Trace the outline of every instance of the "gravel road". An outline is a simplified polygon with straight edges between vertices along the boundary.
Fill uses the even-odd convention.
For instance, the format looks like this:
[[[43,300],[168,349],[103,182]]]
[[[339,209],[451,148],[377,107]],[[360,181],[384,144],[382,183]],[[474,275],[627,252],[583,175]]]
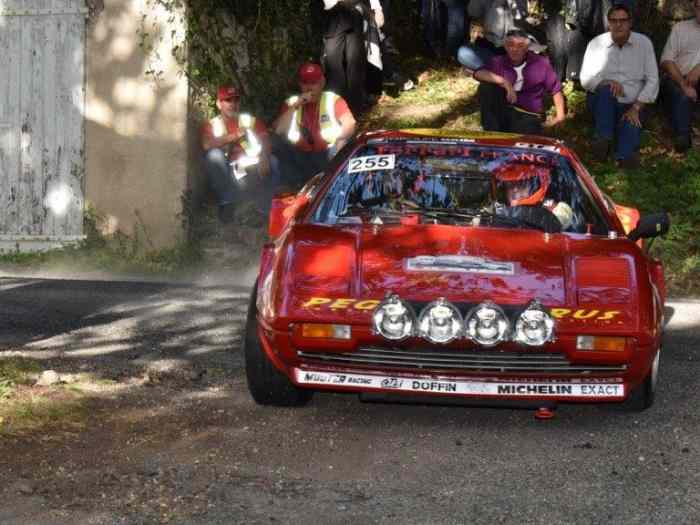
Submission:
[[[668,303],[667,339],[661,363],[660,388],[655,406],[645,413],[628,414],[604,407],[562,406],[552,421],[535,420],[532,411],[520,410],[362,403],[353,395],[321,394],[301,410],[256,407],[247,392],[239,347],[249,288],[206,281],[194,284],[94,281],[0,277],[0,357],[28,355],[67,378],[79,373],[91,377],[93,389],[86,389],[89,411],[81,427],[53,426],[22,435],[0,438],[0,524],[113,524],[344,523],[413,524],[444,523],[699,524],[700,520],[700,418],[698,403],[700,301],[675,299]]]

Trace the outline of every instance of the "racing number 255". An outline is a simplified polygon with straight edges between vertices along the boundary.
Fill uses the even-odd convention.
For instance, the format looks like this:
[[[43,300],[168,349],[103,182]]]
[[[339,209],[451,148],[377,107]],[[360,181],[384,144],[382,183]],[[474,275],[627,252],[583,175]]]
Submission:
[[[348,173],[351,173],[367,171],[382,170],[394,169],[395,161],[395,155],[391,154],[385,155],[377,155],[357,157],[350,160],[348,171]]]

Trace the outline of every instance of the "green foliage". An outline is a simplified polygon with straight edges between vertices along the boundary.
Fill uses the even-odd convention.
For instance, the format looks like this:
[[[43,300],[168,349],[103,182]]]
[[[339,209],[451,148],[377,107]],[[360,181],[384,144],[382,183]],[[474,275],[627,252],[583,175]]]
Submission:
[[[268,118],[273,115],[290,89],[294,89],[293,77],[298,65],[305,60],[319,59],[321,43],[317,6],[313,0],[240,0],[233,2],[218,0],[190,0],[184,13],[185,30],[184,41],[176,44],[172,50],[194,90],[195,99],[211,105],[215,88],[225,82],[231,82],[240,87],[245,95],[244,105],[246,109]],[[157,2],[174,16],[183,11],[181,0],[151,0]],[[142,41],[148,42],[147,31],[142,35]],[[150,33],[158,30],[151,26]]]
[[[42,369],[36,361],[17,358],[0,359],[0,400],[6,399],[10,397],[16,385],[29,383],[29,375],[39,373]]]
[[[652,135],[646,138],[650,144],[646,149],[640,170],[630,171],[617,170],[611,163],[597,164],[591,158],[588,164],[600,187],[610,195],[616,203],[638,208],[642,214],[664,211],[670,214],[672,227],[668,235],[655,240],[651,252],[664,261],[669,288],[676,293],[697,293],[700,289],[700,239],[696,236],[700,226],[700,155],[695,151],[690,153],[687,158],[669,156],[655,140]],[[584,158],[589,153],[583,150]]]

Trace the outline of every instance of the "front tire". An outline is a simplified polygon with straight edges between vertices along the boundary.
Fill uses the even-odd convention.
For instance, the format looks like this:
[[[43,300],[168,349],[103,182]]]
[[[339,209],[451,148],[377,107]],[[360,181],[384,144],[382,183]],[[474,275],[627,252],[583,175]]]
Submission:
[[[268,358],[263,349],[258,336],[257,310],[256,306],[257,288],[257,283],[252,292],[248,310],[243,346],[243,350],[248,388],[255,402],[261,405],[272,406],[302,406],[308,403],[313,395],[312,391],[298,388],[282,373],[276,368]]]
[[[643,411],[651,407],[655,400],[655,396],[657,385],[660,356],[661,350],[657,352],[651,368],[646,378],[628,397],[623,404],[624,409],[631,412],[638,412]]]

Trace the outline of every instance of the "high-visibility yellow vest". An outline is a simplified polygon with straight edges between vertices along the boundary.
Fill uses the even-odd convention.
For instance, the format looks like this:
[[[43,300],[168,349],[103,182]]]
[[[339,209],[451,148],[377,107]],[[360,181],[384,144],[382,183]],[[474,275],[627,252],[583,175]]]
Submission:
[[[341,97],[330,91],[324,91],[321,95],[319,106],[319,125],[321,137],[327,143],[329,148],[333,146],[341,134],[342,128],[336,117],[335,110],[336,101]],[[301,139],[302,111],[303,106],[295,109],[290,125],[287,136],[288,140],[295,145]],[[290,106],[296,102],[300,97],[294,96],[287,99],[287,105]]]
[[[238,159],[244,161],[244,164],[248,166],[258,163],[262,147],[260,141],[254,131],[256,118],[249,114],[243,113],[239,115],[238,122],[239,129],[244,130],[244,136],[239,143],[244,152],[245,159]],[[223,117],[219,115],[211,121],[213,133],[215,137],[220,137],[227,133],[227,128]]]

